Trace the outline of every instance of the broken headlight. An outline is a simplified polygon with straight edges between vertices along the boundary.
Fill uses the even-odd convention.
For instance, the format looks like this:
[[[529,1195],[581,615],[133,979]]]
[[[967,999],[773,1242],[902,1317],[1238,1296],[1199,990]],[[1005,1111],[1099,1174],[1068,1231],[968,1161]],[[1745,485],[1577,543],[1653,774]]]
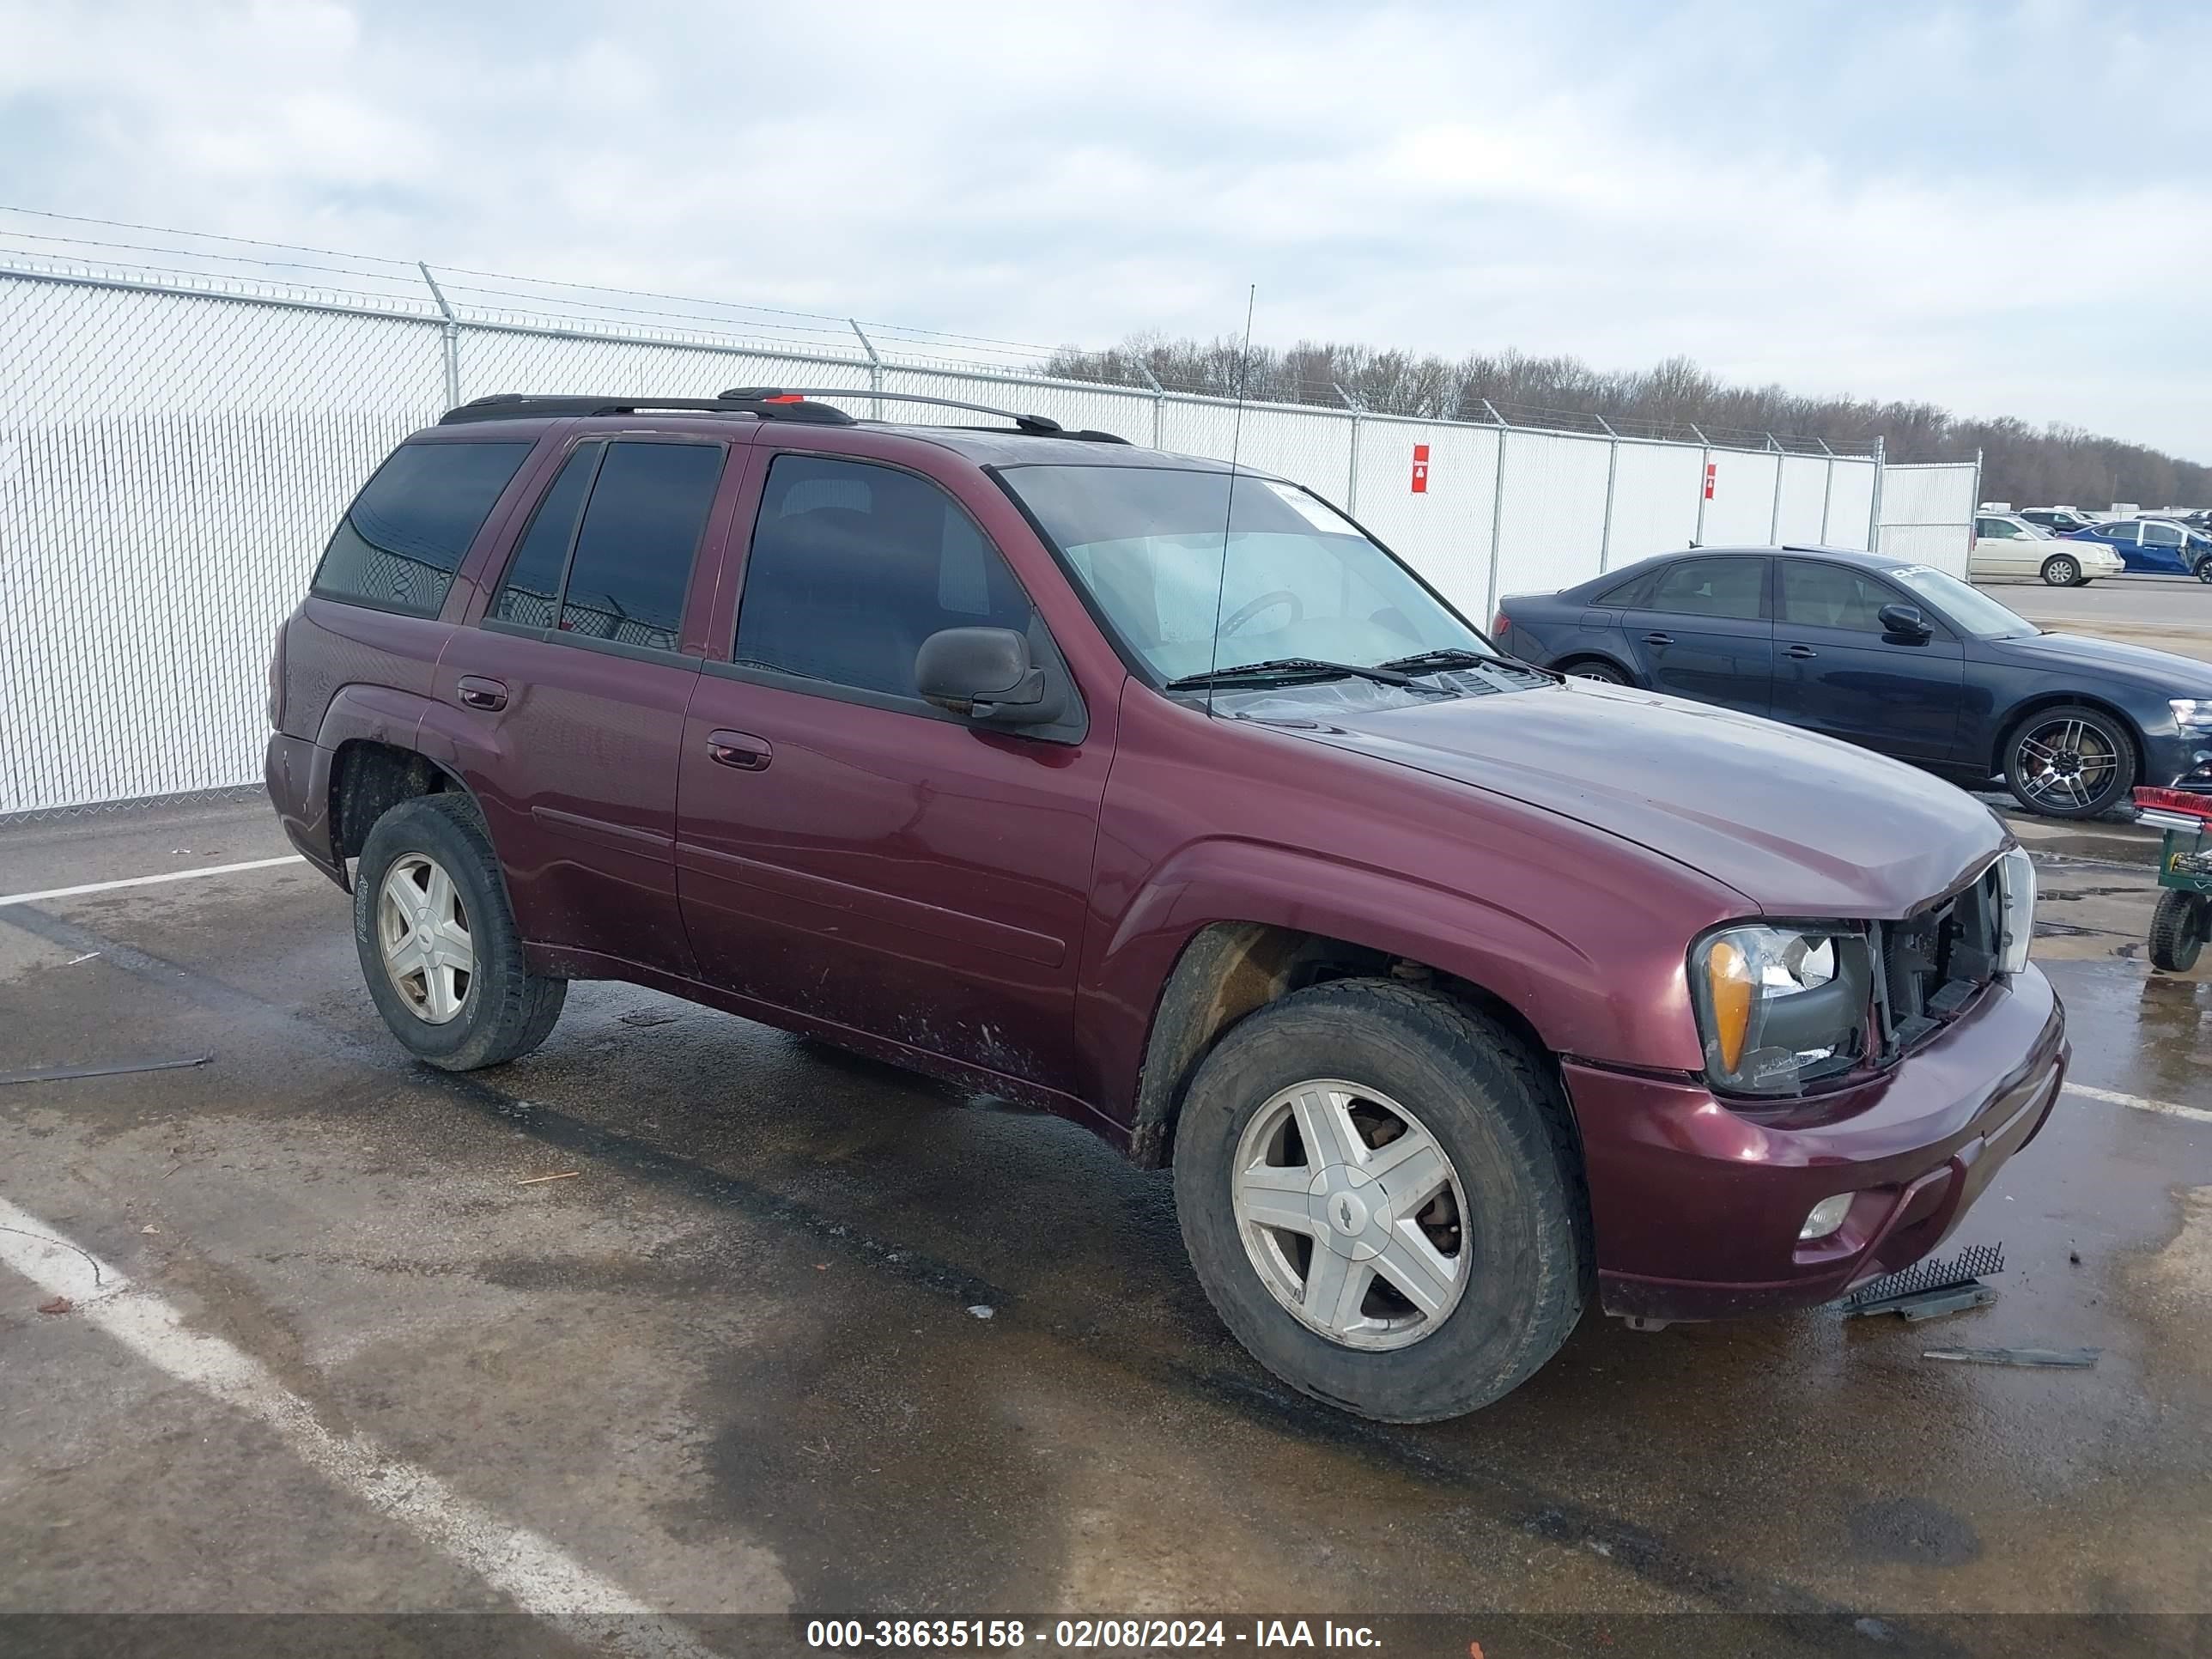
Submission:
[[[1743,925],[1723,929],[1701,939],[1689,955],[1690,981],[1711,1085],[1723,1092],[1771,1097],[1795,1096],[1808,1086],[1849,1073],[1867,1054],[1872,974],[1868,938],[1857,929]]]

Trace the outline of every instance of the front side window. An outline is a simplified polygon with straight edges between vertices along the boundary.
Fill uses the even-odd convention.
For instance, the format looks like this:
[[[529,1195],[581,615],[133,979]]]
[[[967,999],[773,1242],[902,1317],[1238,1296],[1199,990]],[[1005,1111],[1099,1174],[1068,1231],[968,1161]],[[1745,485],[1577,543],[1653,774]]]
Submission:
[[[1758,620],[1761,616],[1765,561],[1755,558],[1686,559],[1668,567],[1659,577],[1645,605],[1650,609],[1673,614],[1739,620]]]
[[[1795,628],[1830,628],[1877,633],[1883,631],[1879,614],[1882,607],[1898,600],[1893,591],[1841,565],[1790,559],[1780,565],[1780,614],[1782,622]]]
[[[1320,499],[1282,483],[1227,472],[1146,466],[1038,465],[1007,467],[999,475],[1063,554],[1073,573],[1125,643],[1160,680],[1292,657],[1370,666],[1432,651],[1461,650],[1486,659],[1496,655],[1483,639],[1387,552]]]
[[[915,659],[922,643],[934,632],[963,627],[1001,627],[1031,635],[1033,653],[1044,644],[1033,629],[1036,613],[1011,570],[963,507],[932,481],[887,466],[817,456],[784,453],[771,463],[744,571],[733,656],[738,664],[896,696],[916,699]]]
[[[720,444],[626,441],[580,446],[570,457],[542,501],[512,560],[489,615],[527,627],[545,627],[580,637],[665,651],[676,650],[695,556],[720,480],[726,453]]]
[[[2183,533],[2178,526],[2162,524],[2153,524],[2144,526],[2143,536],[2146,544],[2175,547],[2181,546],[2185,538]]]
[[[310,591],[319,596],[424,617],[437,615],[467,548],[532,447],[530,442],[425,442],[403,445],[386,460],[352,503],[328,544]]]

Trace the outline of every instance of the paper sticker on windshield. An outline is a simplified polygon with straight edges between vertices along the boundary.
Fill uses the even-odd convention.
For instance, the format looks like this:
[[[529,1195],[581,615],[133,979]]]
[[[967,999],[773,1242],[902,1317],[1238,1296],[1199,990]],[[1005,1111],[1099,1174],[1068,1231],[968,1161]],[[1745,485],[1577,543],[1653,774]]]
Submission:
[[[1916,564],[1892,567],[1887,574],[1894,577],[1907,578],[1917,575],[1938,574],[1927,566]]]
[[[1325,533],[1340,535],[1356,533],[1352,525],[1328,506],[1296,487],[1269,480],[1258,480],[1269,490],[1316,528]]]

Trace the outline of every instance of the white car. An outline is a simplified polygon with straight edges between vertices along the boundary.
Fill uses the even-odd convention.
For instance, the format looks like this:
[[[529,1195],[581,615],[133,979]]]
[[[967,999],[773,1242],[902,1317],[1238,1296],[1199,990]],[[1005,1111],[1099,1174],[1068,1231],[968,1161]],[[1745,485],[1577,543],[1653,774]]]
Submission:
[[[2053,538],[2045,531],[2013,514],[1977,514],[1967,574],[1972,580],[2000,576],[2039,577],[2051,586],[2079,586],[2100,577],[2118,574],[2126,568],[2118,555],[2093,541]]]

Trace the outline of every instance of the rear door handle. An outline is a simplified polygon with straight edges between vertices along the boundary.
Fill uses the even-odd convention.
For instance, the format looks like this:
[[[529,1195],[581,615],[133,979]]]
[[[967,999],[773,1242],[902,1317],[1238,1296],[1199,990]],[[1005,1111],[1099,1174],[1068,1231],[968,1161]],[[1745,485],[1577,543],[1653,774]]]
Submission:
[[[1815,657],[1819,654],[1814,647],[1802,644],[1795,644],[1786,649],[1785,655],[1792,659],[1808,659]]]
[[[457,689],[460,702],[469,708],[491,711],[501,710],[507,702],[507,689],[501,682],[477,676],[463,676],[459,679]]]
[[[769,741],[750,734],[731,730],[715,730],[708,736],[708,749],[710,758],[716,763],[740,770],[757,771],[765,770],[772,760],[773,750]]]
[[[1656,631],[1645,634],[1644,637],[1645,643],[1656,647],[1665,647],[1674,643],[1673,635],[1665,633]]]

